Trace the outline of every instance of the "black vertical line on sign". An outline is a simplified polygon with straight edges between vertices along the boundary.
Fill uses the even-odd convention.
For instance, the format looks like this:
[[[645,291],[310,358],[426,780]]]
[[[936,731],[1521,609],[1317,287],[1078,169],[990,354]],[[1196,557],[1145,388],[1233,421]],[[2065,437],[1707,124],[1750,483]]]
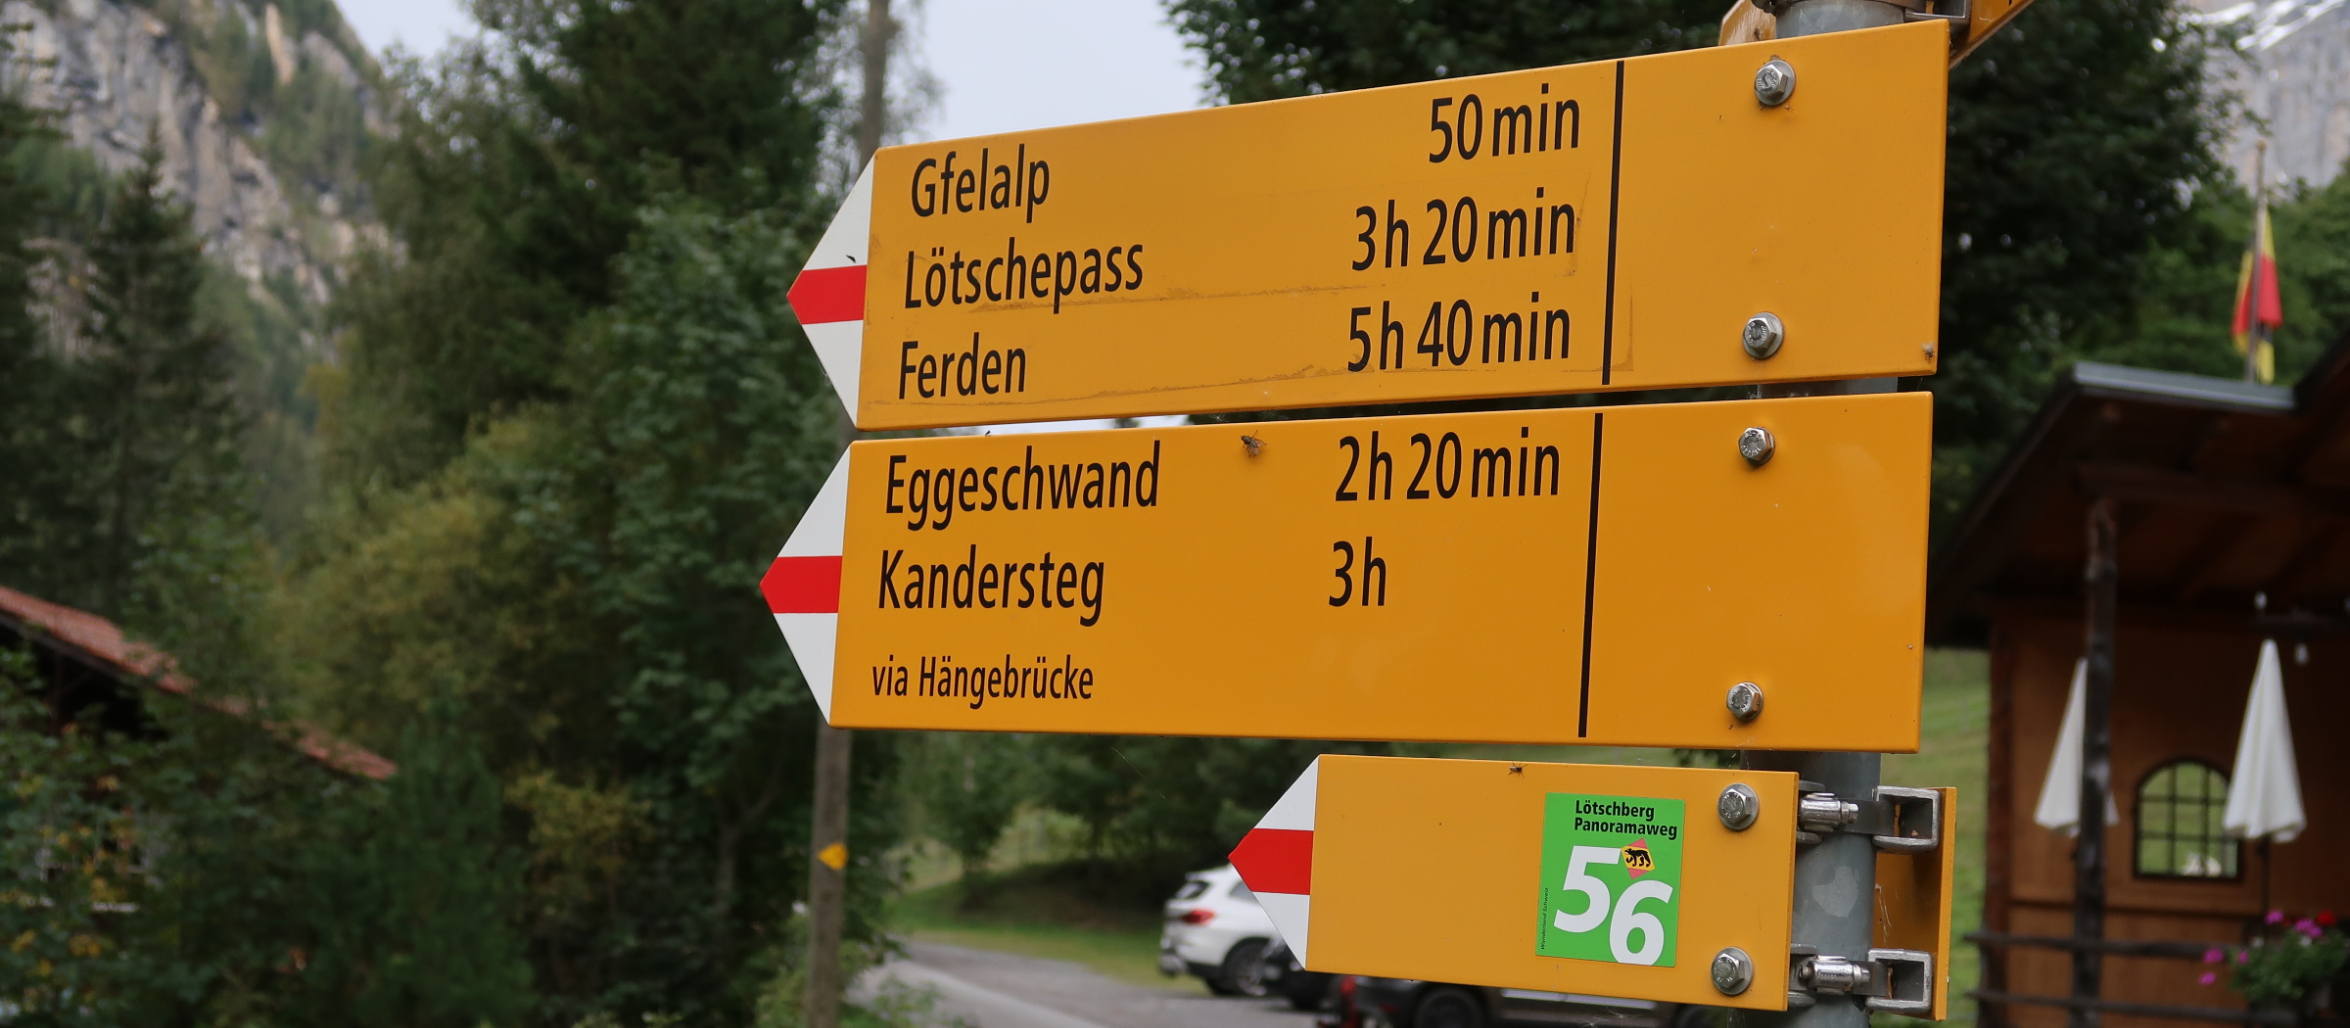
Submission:
[[[1624,61],[1618,60],[1615,67],[1616,76],[1614,106],[1609,219],[1605,295],[1605,309],[1603,317],[1603,357],[1601,385],[1609,385],[1612,375],[1612,342],[1615,313],[1617,231],[1620,196],[1624,79]]]
[[[1604,412],[1595,412],[1590,495],[1586,580],[1584,603],[1580,698],[1578,722],[1578,738],[1586,737],[1588,733],[1597,549],[1599,530],[1601,467],[1604,432]]]

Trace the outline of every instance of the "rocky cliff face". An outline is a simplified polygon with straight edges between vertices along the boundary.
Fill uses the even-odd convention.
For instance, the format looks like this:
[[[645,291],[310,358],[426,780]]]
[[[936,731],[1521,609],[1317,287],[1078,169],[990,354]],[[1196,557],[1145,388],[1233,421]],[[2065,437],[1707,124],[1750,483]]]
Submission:
[[[248,282],[257,297],[270,293],[315,307],[332,295],[336,267],[367,229],[355,160],[321,160],[317,151],[357,153],[368,131],[384,125],[381,75],[330,4],[310,4],[310,25],[293,25],[276,4],[215,0],[134,4],[110,0],[10,0],[0,4],[0,24],[11,26],[14,51],[0,68],[33,102],[58,112],[57,127],[110,174],[135,164],[152,133],[162,149],[167,182],[190,204],[209,253]]]
[[[2243,182],[2252,183],[2257,141],[2267,138],[2266,176],[2272,186],[2297,180],[2320,186],[2339,174],[2350,157],[2350,7],[2342,0],[2195,0],[2196,19],[2215,27],[2235,52],[2215,55],[2223,86],[2237,94],[2257,121],[2237,127],[2226,145],[2225,159]]]

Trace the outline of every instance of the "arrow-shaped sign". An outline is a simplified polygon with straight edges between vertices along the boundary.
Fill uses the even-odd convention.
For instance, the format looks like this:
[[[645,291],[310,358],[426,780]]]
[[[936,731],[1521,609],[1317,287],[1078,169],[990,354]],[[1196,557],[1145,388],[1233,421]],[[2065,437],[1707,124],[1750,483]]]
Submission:
[[[845,404],[863,429],[884,429],[1932,373],[1935,362],[1948,29],[1938,23],[1816,36],[883,149],[865,171],[790,296]],[[1782,86],[1757,89],[1766,64]]]
[[[1917,745],[1931,395],[1915,393],[1018,435],[888,439],[855,443],[766,577],[765,593],[829,720],[839,727],[1909,751]]]
[[[1302,964],[1310,970],[1771,1010],[1785,1009],[1796,828],[1796,776],[1790,773],[1646,767],[1323,756],[1307,769],[1229,857]],[[1713,961],[1732,948],[1745,960],[1746,980],[1716,985]]]

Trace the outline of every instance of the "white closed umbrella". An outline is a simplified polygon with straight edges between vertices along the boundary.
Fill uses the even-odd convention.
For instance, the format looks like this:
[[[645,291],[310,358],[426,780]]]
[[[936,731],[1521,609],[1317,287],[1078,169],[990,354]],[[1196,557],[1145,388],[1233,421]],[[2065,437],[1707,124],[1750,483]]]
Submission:
[[[2034,817],[2035,823],[2070,836],[2078,834],[2080,793],[2085,727],[2086,658],[2077,662],[2055,747]],[[2106,800],[2106,824],[2119,824],[2118,808],[2109,790]]]
[[[2278,651],[2274,640],[2263,641],[2242,726],[2222,822],[2223,831],[2231,837],[2289,842],[2298,836],[2306,827]]]

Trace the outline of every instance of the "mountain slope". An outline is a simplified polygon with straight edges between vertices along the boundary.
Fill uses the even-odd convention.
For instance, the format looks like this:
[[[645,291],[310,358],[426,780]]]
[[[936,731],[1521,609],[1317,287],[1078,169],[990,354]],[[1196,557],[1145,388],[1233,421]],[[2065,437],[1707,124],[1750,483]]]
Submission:
[[[335,263],[350,252],[366,222],[357,165],[370,129],[384,125],[382,76],[329,0],[287,5],[216,0],[167,0],[145,5],[103,0],[11,1],[0,5],[0,23],[17,29],[6,75],[35,103],[55,111],[63,134],[108,174],[132,165],[153,131],[164,153],[167,181],[193,208],[209,254],[251,285],[305,305],[321,305],[332,293]]]

